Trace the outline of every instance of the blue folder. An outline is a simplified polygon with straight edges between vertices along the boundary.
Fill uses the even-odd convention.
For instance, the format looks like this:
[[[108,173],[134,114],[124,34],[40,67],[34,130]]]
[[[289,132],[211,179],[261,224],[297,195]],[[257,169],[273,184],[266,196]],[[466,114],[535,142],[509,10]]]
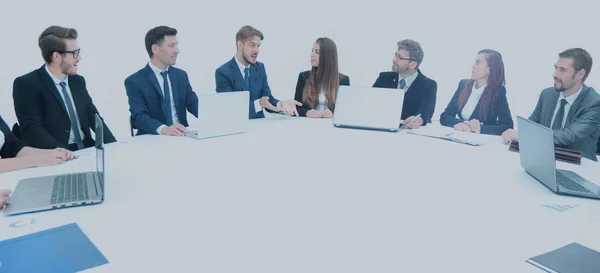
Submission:
[[[76,223],[70,224],[11,239],[0,241],[0,273],[25,272],[37,272],[42,273],[49,272],[56,273],[81,271],[108,263],[109,262],[83,232]]]

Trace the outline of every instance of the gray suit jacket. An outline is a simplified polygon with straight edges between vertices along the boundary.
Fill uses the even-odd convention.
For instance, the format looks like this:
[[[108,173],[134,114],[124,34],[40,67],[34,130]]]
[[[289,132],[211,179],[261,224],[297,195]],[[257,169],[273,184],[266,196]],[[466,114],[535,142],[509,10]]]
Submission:
[[[600,134],[600,96],[593,88],[583,85],[581,93],[574,102],[569,111],[564,127],[558,130],[554,130],[554,140],[556,145],[570,148],[580,150],[583,157],[597,161],[596,154],[597,144]],[[553,116],[558,102],[559,94],[554,88],[546,88],[541,92],[538,102],[534,111],[528,119],[547,127],[551,126]]]

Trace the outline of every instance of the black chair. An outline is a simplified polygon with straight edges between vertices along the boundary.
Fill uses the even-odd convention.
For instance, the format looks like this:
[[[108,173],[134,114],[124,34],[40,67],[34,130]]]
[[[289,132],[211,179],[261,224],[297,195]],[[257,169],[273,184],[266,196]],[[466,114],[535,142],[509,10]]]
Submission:
[[[22,139],[22,134],[20,130],[20,128],[18,124],[19,123],[15,123],[12,128],[12,132],[18,139]]]
[[[130,132],[132,137],[134,137],[137,132],[137,128],[133,125],[133,118],[131,114],[130,117],[129,121],[130,127]]]

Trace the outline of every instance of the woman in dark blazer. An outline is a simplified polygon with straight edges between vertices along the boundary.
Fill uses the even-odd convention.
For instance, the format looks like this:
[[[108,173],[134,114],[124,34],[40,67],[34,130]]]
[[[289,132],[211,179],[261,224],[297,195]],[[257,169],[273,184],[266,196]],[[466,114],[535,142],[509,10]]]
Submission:
[[[42,166],[56,165],[65,161],[73,159],[75,156],[69,151],[62,148],[51,149],[40,149],[28,147],[13,134],[0,115],[0,173],[22,169],[31,167]],[[0,198],[2,198],[2,193],[0,193]]]
[[[500,135],[506,130],[513,127],[513,122],[506,95],[504,67],[502,57],[497,51],[486,49],[479,51],[479,52],[473,65],[471,79],[461,80],[455,93],[452,99],[445,110],[440,117],[440,123],[445,126],[452,127],[457,130],[462,131],[485,134]]]
[[[299,74],[295,95],[295,100],[304,104],[298,107],[298,115],[313,118],[331,118],[333,114],[338,87],[342,85],[350,86],[350,82],[349,77],[339,72],[338,65],[337,48],[334,42],[328,38],[325,37],[317,39],[312,48],[311,61],[312,69],[309,71],[304,71]]]

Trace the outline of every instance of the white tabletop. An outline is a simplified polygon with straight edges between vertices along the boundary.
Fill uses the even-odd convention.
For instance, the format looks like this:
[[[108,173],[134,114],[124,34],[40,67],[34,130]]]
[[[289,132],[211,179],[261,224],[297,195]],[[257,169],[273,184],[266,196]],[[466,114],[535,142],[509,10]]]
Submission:
[[[495,136],[489,136],[487,145],[477,147],[400,132],[394,133],[334,128],[330,119],[316,120],[302,118],[252,120],[248,133],[202,140],[181,137],[141,136],[125,142],[106,145],[106,199],[103,204],[9,217],[0,216],[0,240],[11,238],[74,222],[78,224],[110,262],[85,272],[522,272],[541,272],[524,260],[575,241],[600,251],[600,201],[556,195],[525,173],[520,166],[518,153],[508,151],[508,146]],[[79,159],[58,166],[23,170],[0,175],[0,188],[14,188],[19,178],[95,169],[94,155],[83,155]],[[572,170],[600,185],[600,167],[595,161],[583,160],[581,166],[559,162],[557,167]],[[542,205],[568,205],[576,207],[561,213]]]

